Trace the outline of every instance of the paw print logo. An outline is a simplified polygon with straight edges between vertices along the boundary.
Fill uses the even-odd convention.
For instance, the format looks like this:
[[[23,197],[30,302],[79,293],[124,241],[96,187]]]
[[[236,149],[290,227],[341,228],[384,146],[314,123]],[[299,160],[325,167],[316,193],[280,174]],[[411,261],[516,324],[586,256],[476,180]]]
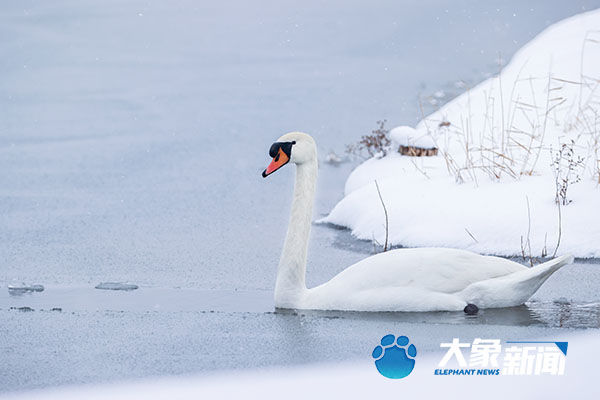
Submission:
[[[381,345],[376,346],[372,352],[372,356],[375,360],[375,364],[378,371],[384,376],[391,379],[399,379],[408,376],[413,370],[415,363],[415,359],[417,352],[416,348],[413,343],[409,345],[409,338],[405,336],[399,336],[397,339],[393,334],[388,334],[381,339]]]

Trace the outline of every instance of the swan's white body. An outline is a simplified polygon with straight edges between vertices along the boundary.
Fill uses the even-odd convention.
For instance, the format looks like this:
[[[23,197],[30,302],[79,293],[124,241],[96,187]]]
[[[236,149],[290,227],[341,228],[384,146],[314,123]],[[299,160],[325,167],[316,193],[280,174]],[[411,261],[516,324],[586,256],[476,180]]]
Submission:
[[[572,256],[563,256],[532,268],[498,257],[484,256],[462,250],[435,248],[398,249],[371,256],[349,267],[324,284],[311,289],[306,289],[305,278],[307,249],[310,230],[317,172],[316,146],[311,136],[295,132],[282,136],[277,142],[295,142],[292,148],[290,161],[297,165],[296,179],[290,221],[278,269],[275,293],[275,306],[279,308],[370,311],[418,311],[461,310],[470,302],[481,308],[509,307],[523,304],[543,283],[553,272],[573,261]]]

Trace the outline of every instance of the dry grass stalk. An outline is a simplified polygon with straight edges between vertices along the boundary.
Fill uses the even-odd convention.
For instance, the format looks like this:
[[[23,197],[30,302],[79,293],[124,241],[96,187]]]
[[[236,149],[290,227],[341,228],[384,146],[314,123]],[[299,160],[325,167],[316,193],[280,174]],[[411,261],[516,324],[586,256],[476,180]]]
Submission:
[[[385,216],[385,242],[383,251],[386,252],[388,249],[389,226],[389,222],[387,209],[383,200],[377,180],[375,180],[375,183],[379,198],[383,207],[384,212]]]

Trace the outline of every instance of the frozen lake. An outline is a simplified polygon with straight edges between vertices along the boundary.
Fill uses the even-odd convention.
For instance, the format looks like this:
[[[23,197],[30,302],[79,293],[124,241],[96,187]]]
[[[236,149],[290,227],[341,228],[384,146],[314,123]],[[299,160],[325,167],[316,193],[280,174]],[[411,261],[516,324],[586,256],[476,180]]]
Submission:
[[[380,9],[357,2],[333,2],[292,6],[277,2],[211,2],[106,1],[100,4],[78,1],[27,1],[2,4],[0,13],[0,253],[0,392],[71,383],[108,381],[157,375],[367,358],[373,343],[390,331],[407,333],[423,351],[432,351],[451,335],[467,339],[477,336],[525,339],[566,335],[573,329],[600,326],[599,265],[581,262],[555,273],[526,307],[485,312],[472,319],[458,313],[404,314],[317,313],[273,313],[271,293],[288,218],[293,172],[289,167],[265,180],[259,175],[268,162],[268,146],[285,131],[304,130],[316,137],[322,158],[331,148],[341,153],[346,145],[373,129],[377,119],[387,118],[391,125],[416,123],[420,118],[418,99],[443,89],[451,93],[457,80],[474,83],[497,71],[498,52],[506,59],[547,25],[579,12],[600,6],[600,1],[485,2],[470,1],[444,2],[384,2]],[[369,244],[353,241],[348,232],[315,225],[310,243],[307,283],[312,286],[325,280],[372,251]],[[335,167],[321,163],[315,217],[326,212],[340,199],[351,164]],[[141,287],[129,293],[93,289],[99,282],[129,282]],[[10,296],[7,284],[44,284],[45,292]]]

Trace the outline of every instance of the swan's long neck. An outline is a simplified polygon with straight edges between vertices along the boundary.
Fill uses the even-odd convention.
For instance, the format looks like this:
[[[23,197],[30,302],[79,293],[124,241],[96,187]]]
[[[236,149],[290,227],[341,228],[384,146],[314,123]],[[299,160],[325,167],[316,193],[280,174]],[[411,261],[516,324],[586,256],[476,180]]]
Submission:
[[[275,292],[275,307],[288,308],[297,307],[297,303],[306,289],[305,277],[306,271],[307,251],[312,219],[313,204],[317,175],[316,155],[311,161],[297,165],[295,184],[290,220],[284,246],[279,264]]]

